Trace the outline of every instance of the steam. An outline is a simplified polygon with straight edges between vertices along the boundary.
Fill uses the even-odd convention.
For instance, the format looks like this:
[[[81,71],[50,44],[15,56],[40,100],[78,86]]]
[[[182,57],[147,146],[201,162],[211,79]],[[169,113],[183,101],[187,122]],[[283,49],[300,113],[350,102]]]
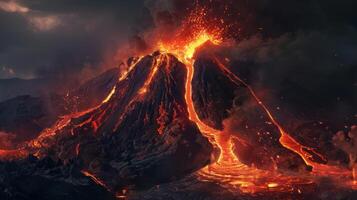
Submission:
[[[335,136],[333,138],[334,145],[335,145],[349,155],[349,165],[353,170],[357,170],[357,126],[355,125],[351,127],[351,128],[347,135],[342,131],[337,132]]]
[[[15,13],[26,13],[30,11],[30,9],[29,8],[22,5],[21,5],[15,1],[13,0],[9,0],[11,1],[0,2],[0,9],[6,12]]]
[[[0,131],[0,147],[3,149],[9,148],[13,148],[14,146],[13,139],[14,141],[15,137],[17,137],[12,134],[6,132]]]

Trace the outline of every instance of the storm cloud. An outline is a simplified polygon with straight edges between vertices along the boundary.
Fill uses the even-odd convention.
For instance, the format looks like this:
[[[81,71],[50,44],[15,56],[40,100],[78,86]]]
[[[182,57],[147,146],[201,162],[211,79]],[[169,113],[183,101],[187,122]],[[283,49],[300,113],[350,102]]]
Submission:
[[[79,73],[84,70],[89,71],[95,71],[102,67],[107,68],[112,67],[116,64],[114,60],[108,59],[122,43],[126,42],[135,31],[135,25],[140,23],[140,19],[150,16],[143,2],[138,0],[130,1],[96,1],[84,0],[66,1],[58,0],[50,1],[40,0],[28,1],[0,0],[0,25],[1,29],[0,34],[0,78],[18,77],[25,78],[31,78],[45,76],[67,76],[74,73]]]

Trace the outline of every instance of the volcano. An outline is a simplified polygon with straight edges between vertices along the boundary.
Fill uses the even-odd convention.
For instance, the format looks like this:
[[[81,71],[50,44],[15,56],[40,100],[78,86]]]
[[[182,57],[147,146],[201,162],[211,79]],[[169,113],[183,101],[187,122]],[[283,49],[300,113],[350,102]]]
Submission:
[[[61,172],[71,170],[69,183],[78,188],[78,179],[86,178],[98,186],[106,191],[109,199],[113,194],[117,198],[126,198],[128,191],[137,191],[150,189],[166,183],[171,187],[181,187],[196,183],[218,183],[219,187],[240,193],[266,192],[271,190],[285,194],[292,192],[301,195],[301,188],[316,188],[315,179],[310,174],[327,173],[336,174],[347,179],[351,175],[350,171],[328,165],[325,158],[314,149],[301,144],[290,135],[273,115],[250,86],[229,70],[219,58],[212,54],[204,54],[194,57],[194,51],[184,58],[180,54],[161,51],[157,51],[149,55],[130,58],[127,63],[127,70],[119,76],[116,83],[105,98],[95,106],[63,116],[51,127],[46,129],[36,138],[17,150],[0,151],[3,160],[21,160],[17,168],[27,167],[34,171],[38,170],[38,166],[42,166],[36,174],[42,177],[62,177],[64,173],[48,175],[46,171],[61,168]],[[207,38],[195,44],[194,49],[208,40]],[[301,177],[295,174],[306,174]],[[211,189],[204,187],[205,191]]]
[[[83,166],[83,170],[98,177],[111,191],[124,186],[131,185],[138,187],[148,187],[163,181],[168,181],[186,174],[198,169],[209,163],[212,149],[211,145],[200,133],[194,123],[189,120],[184,96],[185,92],[184,84],[186,76],[186,67],[173,56],[166,54],[155,53],[139,59],[130,66],[127,74],[123,75],[113,89],[109,97],[102,102],[99,106],[95,108],[68,119],[67,123],[50,135],[43,135],[33,142],[33,147],[40,150],[35,153],[40,156],[45,155],[67,162],[73,159],[78,160]],[[153,174],[156,178],[151,180]]]

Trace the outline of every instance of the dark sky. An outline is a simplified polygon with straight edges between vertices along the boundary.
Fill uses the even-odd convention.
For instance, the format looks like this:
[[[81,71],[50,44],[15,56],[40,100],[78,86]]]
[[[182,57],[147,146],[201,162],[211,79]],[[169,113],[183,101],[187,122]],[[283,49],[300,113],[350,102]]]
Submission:
[[[238,45],[239,59],[246,61],[251,60],[255,63],[267,62],[277,69],[285,67],[284,74],[298,62],[300,66],[321,70],[326,67],[327,71],[331,72],[333,67],[341,64],[351,66],[357,64],[357,34],[356,30],[357,20],[356,12],[357,4],[355,0],[227,0],[200,0],[196,1],[188,0],[21,0],[0,0],[0,78],[18,77],[23,78],[68,76],[73,74],[82,75],[90,74],[117,65],[119,61],[114,56],[120,47],[138,35],[154,27],[160,17],[166,17],[173,21],[182,19],[188,12],[195,2],[201,5],[208,4],[212,12],[221,15],[222,8],[227,4],[231,9],[227,20],[238,22],[241,26],[238,40],[245,42]]]
[[[135,32],[135,27],[146,15],[150,16],[144,6],[143,1],[137,0],[107,0],[103,1],[91,0],[17,0],[10,1],[4,0],[0,0],[0,78],[18,77],[27,78],[42,76],[52,76],[58,73],[63,73],[85,69],[89,71],[94,70],[99,67],[114,64],[112,63],[102,63],[107,61],[106,57],[112,53]]]

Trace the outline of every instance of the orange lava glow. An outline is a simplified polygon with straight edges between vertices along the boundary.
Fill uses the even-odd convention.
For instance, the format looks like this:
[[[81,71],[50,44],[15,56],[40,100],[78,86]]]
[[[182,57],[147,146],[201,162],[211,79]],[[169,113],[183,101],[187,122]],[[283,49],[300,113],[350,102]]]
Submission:
[[[119,78],[119,81],[121,81],[127,78],[127,77],[130,71],[131,72],[133,70],[136,65],[137,64],[141,61],[143,57],[141,56],[135,60],[129,67],[127,67],[126,71],[123,72]]]
[[[228,76],[232,81],[238,85],[242,84],[247,87],[250,93],[265,112],[269,118],[269,119],[278,129],[281,135],[279,140],[280,144],[286,148],[294,152],[300,156],[304,160],[305,164],[312,167],[315,173],[332,174],[337,174],[344,173],[347,171],[344,169],[342,169],[336,166],[332,166],[319,163],[315,162],[312,160],[315,156],[325,161],[327,160],[324,157],[313,149],[313,148],[302,145],[287,133],[275,118],[272,114],[267,107],[256,94],[250,85],[228,70],[225,66],[220,60],[215,57],[214,59],[216,63]]]
[[[111,98],[114,94],[116,89],[116,86],[114,86],[108,95],[102,102],[103,103],[107,103]]]
[[[0,160],[15,160],[21,158],[22,158],[28,155],[26,151],[22,149],[10,150],[1,150],[0,148]]]
[[[278,129],[281,135],[279,141],[281,145],[297,154],[303,159],[305,163],[313,168],[313,173],[303,175],[299,174],[292,175],[291,172],[287,175],[273,171],[267,171],[247,166],[241,163],[233,151],[233,148],[231,135],[215,129],[209,126],[200,120],[194,106],[192,98],[192,81],[194,73],[194,56],[196,49],[205,43],[210,42],[216,45],[220,44],[222,40],[219,32],[209,32],[204,29],[200,29],[192,34],[188,37],[179,38],[172,42],[167,43],[159,42],[157,46],[161,51],[175,55],[178,59],[186,65],[187,70],[187,74],[185,86],[185,97],[189,119],[195,123],[203,135],[207,137],[213,146],[217,147],[220,152],[218,157],[215,162],[205,167],[197,172],[199,179],[203,181],[212,181],[220,183],[224,187],[235,190],[237,189],[242,192],[252,193],[264,191],[287,191],[301,193],[297,186],[313,184],[315,179],[314,175],[335,175],[347,177],[351,175],[351,171],[339,167],[326,165],[314,162],[312,159],[317,157],[323,160],[327,160],[312,148],[304,146],[299,143],[286,132],[273,116],[273,115],[256,94],[252,88],[238,77],[227,69],[216,57],[215,59],[216,63],[233,82],[242,84],[246,86],[250,93],[265,112],[271,121]]]
[[[236,161],[238,160],[230,148],[231,144],[230,140],[224,140],[221,138],[217,138],[221,136],[221,131],[213,128],[207,125],[199,119],[196,110],[195,112],[194,104],[192,100],[192,87],[191,83],[193,78],[194,73],[194,69],[193,65],[194,61],[193,57],[196,49],[205,43],[209,41],[215,44],[220,44],[220,39],[214,35],[211,35],[205,31],[200,31],[195,34],[195,38],[192,39],[192,41],[185,44],[181,44],[181,39],[176,43],[170,44],[172,43],[167,44],[161,43],[158,45],[161,51],[175,55],[178,59],[186,65],[187,73],[185,85],[185,98],[187,106],[187,110],[189,115],[189,119],[195,123],[198,127],[201,132],[208,138],[213,145],[218,147],[221,153],[217,161],[227,160]],[[222,141],[220,143],[216,142],[218,140]],[[187,41],[186,39],[182,41]]]
[[[41,157],[38,150],[46,146],[44,142],[48,138],[54,137],[57,133],[65,127],[68,126],[73,118],[77,118],[91,112],[96,109],[97,109],[110,100],[115,93],[116,86],[114,86],[110,92],[102,102],[98,105],[92,108],[88,109],[84,111],[73,113],[63,116],[62,115],[58,121],[52,126],[43,130],[38,137],[30,141],[25,145],[28,145],[17,149],[9,150],[4,150],[0,149],[0,160],[8,160],[24,158],[31,153],[38,157]],[[94,129],[97,129],[96,121],[92,121],[93,116],[76,126],[74,127],[80,127],[90,122],[94,125]],[[76,147],[76,155],[80,154],[79,153],[79,143]],[[34,152],[30,152],[29,149],[38,149]]]
[[[86,176],[90,178],[97,184],[107,189],[108,190],[106,185],[103,183],[105,182],[103,182],[93,174],[88,171],[84,170],[82,170],[81,173]]]
[[[160,66],[165,65],[169,66],[170,59],[167,54],[172,54],[185,64],[187,70],[185,83],[185,99],[189,119],[196,124],[200,131],[219,152],[218,158],[213,156],[212,163],[199,170],[196,174],[199,180],[203,182],[214,182],[229,190],[250,193],[270,191],[292,192],[301,193],[300,186],[311,185],[315,183],[317,177],[327,176],[332,177],[342,177],[350,182],[344,184],[357,189],[357,184],[354,179],[356,176],[356,169],[352,171],[335,166],[319,163],[314,161],[314,157],[326,162],[326,159],[312,148],[302,145],[290,135],[276,119],[273,114],[256,94],[252,87],[230,71],[221,60],[216,57],[212,56],[213,59],[222,72],[233,82],[239,85],[243,84],[248,89],[250,94],[266,114],[273,125],[279,130],[280,136],[279,141],[282,146],[297,154],[302,158],[306,165],[311,166],[313,170],[311,173],[300,174],[291,172],[279,172],[276,170],[270,171],[259,169],[253,166],[244,165],[233,151],[233,136],[229,133],[213,128],[201,121],[196,111],[192,96],[192,82],[195,72],[194,63],[195,61],[194,56],[197,48],[209,42],[215,45],[220,45],[223,41],[222,30],[211,27],[203,27],[199,25],[192,29],[189,28],[191,24],[201,24],[200,21],[204,13],[199,13],[191,17],[189,24],[175,35],[174,40],[166,41],[158,41],[156,48],[165,53],[158,55],[151,66],[150,71],[147,77],[143,82],[141,87],[124,109],[119,117],[119,121],[114,125],[113,131],[117,130],[127,112],[130,108],[131,104],[144,98],[150,94],[150,87],[155,76],[161,70]],[[29,142],[28,146],[33,149],[40,149],[44,146],[43,141],[55,135],[70,124],[73,118],[78,118],[104,106],[113,101],[116,94],[117,89],[115,85],[105,99],[98,105],[88,110],[63,116],[51,127],[45,130],[35,139]],[[106,111],[105,109],[100,116],[91,116],[78,125],[74,125],[74,129],[90,123],[96,133],[103,121],[102,118]],[[165,129],[165,124],[166,114],[165,109],[160,106],[156,121],[158,134],[163,136]],[[0,150],[0,158],[13,157],[24,157],[29,153],[22,149],[16,150]],[[125,81],[128,77],[130,71],[141,61],[142,56],[133,62],[124,73],[120,76],[118,81]],[[86,176],[92,179],[96,184],[100,185],[109,190],[105,183],[87,170],[80,171]],[[116,197],[120,199],[126,198],[127,191],[116,192]],[[81,148],[80,144],[77,144],[74,150],[76,155],[79,156]],[[237,140],[241,141],[241,139],[234,136]],[[34,154],[40,158],[41,155]]]
[[[165,57],[161,55],[154,60],[153,67],[151,71],[150,72],[149,76],[146,80],[143,86],[139,91],[139,94],[145,94],[148,90],[148,88],[150,84],[151,83],[153,78],[157,72],[157,71],[159,67],[162,63],[164,58]]]
[[[192,81],[194,73],[194,62],[193,55],[198,47],[209,41],[215,44],[219,44],[220,41],[214,38],[219,38],[204,31],[200,31],[196,38],[193,38],[191,42],[179,48],[180,46],[169,44],[160,44],[159,47],[165,52],[172,53],[182,62],[186,65],[187,70],[187,74],[185,86],[186,91],[185,93],[185,97],[189,119],[195,123],[203,135],[207,137],[213,146],[217,147],[219,149],[220,153],[215,162],[198,171],[198,176],[201,181],[214,181],[220,183],[228,188],[238,188],[242,191],[247,192],[254,192],[262,190],[269,190],[269,188],[275,188],[279,186],[270,182],[277,181],[281,182],[281,179],[265,182],[260,179],[266,179],[271,176],[271,173],[254,168],[249,167],[241,163],[233,151],[233,147],[230,135],[225,134],[221,131],[210,127],[200,120],[195,109],[192,97]],[[285,178],[284,182],[289,181],[289,182],[298,181]],[[291,188],[291,185],[285,185],[287,186]]]
[[[165,126],[165,120],[167,116],[167,113],[165,109],[164,110],[164,105],[161,104],[159,108],[159,116],[156,120],[159,127],[157,129],[158,132],[161,136],[164,132]]]

